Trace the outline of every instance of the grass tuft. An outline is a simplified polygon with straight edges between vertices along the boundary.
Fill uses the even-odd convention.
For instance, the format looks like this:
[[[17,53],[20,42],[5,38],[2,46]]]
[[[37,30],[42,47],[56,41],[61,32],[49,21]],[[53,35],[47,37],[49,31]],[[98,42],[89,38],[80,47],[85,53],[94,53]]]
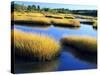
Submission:
[[[80,51],[84,52],[93,53],[95,54],[97,51],[97,40],[94,38],[86,36],[67,36],[69,37],[65,37],[61,39],[61,41],[62,45],[66,46],[70,46],[79,50]]]
[[[73,27],[79,27],[80,26],[80,22],[78,20],[72,19],[53,19],[51,20],[53,24],[59,26],[63,26],[68,27],[66,26]]]
[[[34,24],[34,25],[38,24],[42,25],[40,24],[45,25],[50,25],[51,23],[51,21],[42,14],[40,13],[24,13],[26,12],[22,13],[14,12],[10,15],[12,15],[11,19],[12,17],[12,21],[14,21],[14,23],[19,24]]]
[[[55,58],[59,55],[60,50],[60,46],[59,43],[58,43],[52,38],[45,35],[42,35],[34,33],[35,34],[20,31],[18,30],[12,30],[12,36],[14,36],[14,48],[16,56],[25,57],[25,58],[34,59],[35,58],[37,60],[42,61],[51,60]]]

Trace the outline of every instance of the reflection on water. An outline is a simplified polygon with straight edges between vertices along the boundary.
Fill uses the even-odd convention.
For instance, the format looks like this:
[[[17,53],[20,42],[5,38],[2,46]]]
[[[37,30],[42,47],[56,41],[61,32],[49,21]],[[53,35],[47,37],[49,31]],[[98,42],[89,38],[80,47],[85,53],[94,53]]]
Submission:
[[[94,64],[97,64],[97,59],[96,61],[97,57],[97,54],[93,53],[95,54],[86,53],[80,52],[81,51],[70,47],[63,47],[63,49],[67,52],[71,52],[73,56],[74,56],[79,59],[86,62]]]
[[[15,64],[15,73],[24,73],[37,72],[45,72],[56,71],[57,68],[59,64],[59,61],[57,60],[53,60],[55,61],[47,62],[32,62],[28,63],[24,62]]]
[[[72,29],[77,30],[81,28],[79,27],[68,27],[58,26],[54,26],[58,29]]]
[[[39,29],[37,28],[42,29],[47,29],[51,26],[47,25],[43,26],[44,25],[32,25],[28,24],[28,25],[23,24],[24,27],[33,28]],[[22,25],[18,25],[16,26],[20,26]],[[13,27],[13,26],[12,25],[12,27]]]
[[[24,64],[26,63],[18,64],[18,62],[15,66],[16,71],[15,69],[15,71],[18,73],[31,72],[37,72],[52,71],[57,71],[72,70],[87,69],[95,69],[97,67],[96,64],[96,57],[92,57],[87,55],[82,55],[82,53],[76,51],[76,50],[69,48],[62,48],[62,50],[60,54],[60,56],[57,61],[48,62],[42,63],[43,62],[38,63],[40,62],[36,63],[32,63]],[[54,38],[59,42],[60,39],[64,36],[76,35],[80,35],[81,37],[81,35],[88,36],[96,38],[97,37],[97,33],[96,30],[93,29],[91,25],[89,25],[81,24],[81,27],[77,28],[73,28],[61,27],[57,27],[51,26],[46,28],[34,27],[22,26],[18,25],[14,25],[14,28],[17,29],[27,32],[35,33],[44,34]]]

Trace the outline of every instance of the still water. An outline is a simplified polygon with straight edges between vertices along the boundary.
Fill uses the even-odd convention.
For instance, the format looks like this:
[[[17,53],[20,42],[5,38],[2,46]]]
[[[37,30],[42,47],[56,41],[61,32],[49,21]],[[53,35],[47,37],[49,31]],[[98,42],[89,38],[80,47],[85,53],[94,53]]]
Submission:
[[[91,57],[95,59],[95,60],[91,60],[91,58],[85,57],[81,57],[84,56],[76,52],[72,52],[71,53],[72,49],[68,47],[69,48],[63,48],[61,52],[60,57],[58,59],[51,62],[42,62],[44,63],[40,62],[35,63],[33,62],[28,63],[16,64],[15,67],[15,72],[18,73],[22,73],[35,72],[56,71],[60,71],[73,70],[88,69],[95,69],[97,67],[96,62],[96,58],[95,57]],[[59,42],[60,39],[65,36],[75,35],[84,36],[90,36],[96,38],[97,38],[97,31],[94,29],[93,29],[91,25],[81,24],[81,27],[79,28],[74,28],[60,27],[56,27],[52,25],[53,26],[47,27],[34,27],[24,26],[18,25],[14,25],[14,29],[22,30],[22,31],[26,32],[37,33],[47,35],[51,37],[52,37]]]

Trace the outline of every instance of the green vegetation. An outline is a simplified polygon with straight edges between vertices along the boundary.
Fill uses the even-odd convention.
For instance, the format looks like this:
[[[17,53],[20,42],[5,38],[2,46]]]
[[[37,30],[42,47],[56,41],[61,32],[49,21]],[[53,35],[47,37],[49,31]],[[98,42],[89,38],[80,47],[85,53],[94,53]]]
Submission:
[[[24,12],[38,12],[36,11],[41,12],[49,12],[54,14],[58,13],[69,14],[67,13],[72,14],[77,14],[91,16],[95,16],[96,18],[97,14],[97,10],[73,10],[62,8],[55,8],[57,9],[53,8],[49,8],[45,7],[46,8],[40,8],[40,6],[38,5],[30,5],[26,6],[23,4],[19,4],[12,2],[11,5],[12,9],[12,13],[13,11]]]
[[[88,37],[84,36],[67,36],[69,37],[65,37],[61,39],[61,41],[62,45],[67,46],[73,47],[74,48],[78,50],[79,51],[85,52],[88,53],[86,52],[90,53],[94,53],[94,55],[97,51],[97,40],[94,38],[90,37],[86,36]]]
[[[31,59],[35,58],[36,59],[40,61],[44,61],[48,60],[48,61],[52,60],[58,56],[60,51],[60,47],[59,43],[58,43],[52,38],[45,35],[43,35],[32,33],[34,34],[30,33],[24,32],[16,30],[12,30],[12,36],[14,36],[14,48],[16,56],[23,57]]]
[[[26,24],[41,25],[54,25],[58,26],[73,27],[78,27],[80,26],[80,22],[81,21],[76,20],[76,18],[88,19],[86,20],[88,21],[85,21],[81,22],[82,23],[90,24],[94,24],[94,25],[93,25],[95,29],[96,22],[95,25],[94,22],[95,21],[91,21],[96,18],[96,15],[93,15],[97,13],[97,11],[95,10],[71,10],[63,8],[55,8],[57,9],[53,8],[42,8],[38,5],[30,5],[26,6],[23,4],[19,4],[12,2],[11,5],[12,10],[10,11],[12,11],[11,16],[12,19],[11,19],[13,23],[19,24],[23,25],[21,24]],[[86,16],[87,14],[91,14],[90,15]]]

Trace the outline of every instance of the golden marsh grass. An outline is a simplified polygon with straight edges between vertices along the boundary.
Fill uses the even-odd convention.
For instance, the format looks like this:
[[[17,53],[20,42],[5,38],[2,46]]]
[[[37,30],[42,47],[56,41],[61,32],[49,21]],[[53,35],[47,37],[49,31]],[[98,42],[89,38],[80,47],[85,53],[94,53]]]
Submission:
[[[44,24],[42,25],[46,24],[44,25],[50,25],[51,23],[50,19],[49,19],[45,17],[36,17],[24,16],[14,16],[14,21],[17,22],[29,23],[30,25],[30,23],[37,24]]]
[[[30,24],[37,24],[50,25],[51,23],[51,21],[42,14],[40,13],[28,13],[22,12],[24,13],[20,12],[13,12],[11,15],[12,22],[13,21],[15,21],[15,23],[19,23],[24,24],[22,23],[27,24],[27,23]]]
[[[52,18],[51,20],[54,25],[62,26],[66,26],[67,28],[67,26],[74,27],[79,27],[80,25],[80,21],[73,19],[54,19]]]
[[[60,26],[66,26],[67,27],[68,26],[73,27],[73,26],[77,27],[78,26],[79,28],[80,24],[80,21],[73,19],[75,17],[71,16],[73,15],[58,14],[59,13],[55,14],[52,14],[48,13],[44,14],[40,13],[24,13],[26,12],[20,13],[21,12],[17,13],[19,12],[13,12],[12,15],[12,20],[16,21],[15,22],[15,23],[19,23],[24,24],[22,23],[27,24],[31,24],[29,23],[34,24],[38,24],[42,25],[40,24],[47,25],[51,25],[52,24]],[[73,18],[72,19],[68,19],[71,18]],[[65,15],[65,19],[64,17]]]
[[[94,24],[93,22],[93,28],[97,29],[97,20],[93,20]]]
[[[51,60],[55,58],[59,55],[60,50],[60,46],[58,42],[57,42],[52,38],[45,35],[36,34],[34,33],[35,34],[20,31],[18,30],[12,30],[12,36],[14,36],[14,46],[15,54],[18,56],[30,58],[34,58],[33,59],[35,58],[42,61],[49,60]]]
[[[97,52],[97,40],[94,38],[87,36],[67,36],[69,37],[65,37],[61,39],[62,46],[63,45],[67,46],[67,45],[77,49],[80,51],[86,52],[95,53]]]

